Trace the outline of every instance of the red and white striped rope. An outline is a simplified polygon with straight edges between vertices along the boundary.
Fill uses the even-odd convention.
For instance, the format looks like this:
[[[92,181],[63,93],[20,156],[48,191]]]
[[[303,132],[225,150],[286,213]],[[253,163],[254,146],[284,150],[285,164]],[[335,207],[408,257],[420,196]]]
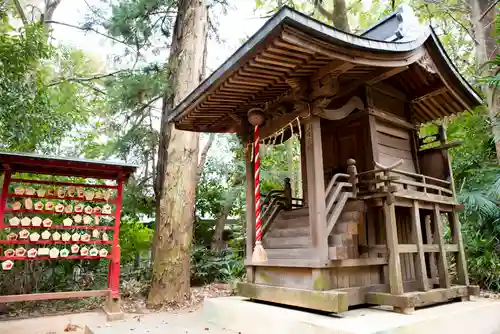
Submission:
[[[259,146],[259,127],[260,126],[256,125],[254,131],[254,179],[255,201],[255,205],[256,227],[256,241],[261,241],[262,237],[262,232],[261,225],[262,221],[261,216],[260,190],[260,169]]]

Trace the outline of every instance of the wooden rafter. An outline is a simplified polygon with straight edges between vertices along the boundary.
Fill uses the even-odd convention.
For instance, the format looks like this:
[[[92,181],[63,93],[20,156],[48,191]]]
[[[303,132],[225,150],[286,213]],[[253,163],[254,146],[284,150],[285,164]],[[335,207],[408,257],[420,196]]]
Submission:
[[[417,103],[419,102],[441,94],[447,91],[447,89],[443,84],[442,82],[438,82],[438,83],[428,86],[424,89],[420,91],[417,92],[411,99],[411,103]]]

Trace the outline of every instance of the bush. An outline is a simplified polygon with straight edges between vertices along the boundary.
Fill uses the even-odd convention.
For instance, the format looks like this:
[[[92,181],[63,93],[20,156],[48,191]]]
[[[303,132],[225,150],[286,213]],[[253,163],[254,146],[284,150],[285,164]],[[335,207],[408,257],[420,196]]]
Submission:
[[[152,243],[153,230],[146,225],[138,222],[126,222],[121,224],[120,229],[120,237],[121,259],[121,264],[130,264],[139,265],[141,257],[147,257],[148,259]]]
[[[219,253],[216,253],[205,247],[201,246],[194,246],[191,255],[191,281],[192,285],[201,285],[216,282],[229,282],[240,279],[244,276],[245,270],[242,258],[237,251],[231,250],[225,250]]]

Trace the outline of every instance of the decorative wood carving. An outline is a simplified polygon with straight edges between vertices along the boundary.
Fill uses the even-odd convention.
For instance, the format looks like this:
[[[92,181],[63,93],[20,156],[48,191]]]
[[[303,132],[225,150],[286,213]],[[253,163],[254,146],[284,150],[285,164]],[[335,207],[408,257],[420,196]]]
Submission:
[[[353,96],[341,107],[337,109],[324,109],[317,115],[323,118],[331,120],[337,120],[345,118],[355,110],[363,110],[365,106],[362,100],[357,96]]]
[[[425,52],[423,56],[416,61],[417,66],[418,65],[428,72],[432,74],[433,74],[437,73],[437,69],[434,63],[427,52]]]

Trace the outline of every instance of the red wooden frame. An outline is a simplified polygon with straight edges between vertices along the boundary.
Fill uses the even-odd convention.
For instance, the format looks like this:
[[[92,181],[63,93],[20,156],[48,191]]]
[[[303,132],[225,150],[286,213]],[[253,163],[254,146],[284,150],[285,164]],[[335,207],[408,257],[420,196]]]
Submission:
[[[58,230],[70,229],[77,230],[88,230],[92,229],[113,231],[113,239],[108,241],[94,240],[87,242],[82,241],[40,240],[36,241],[26,240],[0,240],[0,245],[20,244],[45,245],[61,244],[102,245],[111,245],[111,250],[106,257],[94,256],[70,255],[63,258],[52,259],[48,256],[37,256],[33,258],[24,257],[7,257],[2,254],[4,249],[0,248],[0,261],[8,260],[20,261],[54,260],[95,259],[105,259],[110,260],[108,275],[108,290],[99,290],[43,293],[0,296],[0,303],[23,301],[76,298],[96,296],[107,296],[114,299],[119,298],[120,257],[119,234],[123,186],[129,176],[136,170],[137,166],[90,160],[66,159],[29,154],[0,152],[0,171],[4,171],[4,180],[0,196],[0,229],[12,227],[4,223],[4,215],[11,212],[45,214],[57,215],[56,211],[38,210],[13,210],[7,207],[7,201],[9,197],[23,198],[30,197],[36,202],[38,196],[18,195],[9,193],[9,184],[20,182],[30,184],[84,187],[89,188],[100,188],[116,190],[116,197],[108,201],[97,199],[89,200],[73,197],[46,196],[42,199],[57,199],[66,201],[105,202],[115,205],[115,210],[112,214],[93,213],[87,215],[94,216],[114,216],[114,226],[76,225],[67,226],[53,225],[47,228],[30,226],[19,226],[15,228],[23,229],[40,228]],[[25,173],[44,174],[58,176],[69,176],[111,180],[115,180],[118,185],[108,185],[77,183],[42,180],[28,180],[20,178],[13,178],[12,174],[19,173]],[[63,213],[61,215],[79,214],[83,215],[86,213]]]

